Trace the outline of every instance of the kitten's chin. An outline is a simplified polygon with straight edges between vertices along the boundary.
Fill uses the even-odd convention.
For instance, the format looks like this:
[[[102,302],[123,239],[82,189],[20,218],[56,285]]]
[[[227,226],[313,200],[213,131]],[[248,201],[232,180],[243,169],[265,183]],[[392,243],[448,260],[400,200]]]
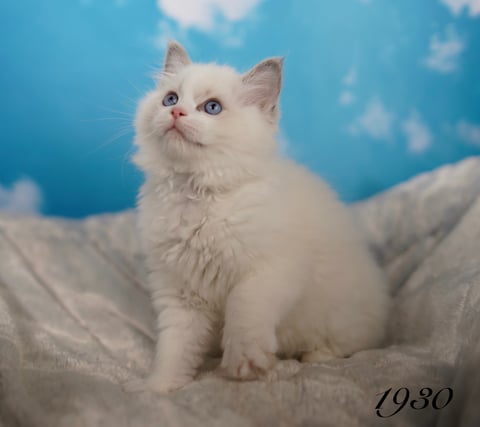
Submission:
[[[182,131],[174,127],[167,130],[162,138],[165,142],[173,144],[177,143],[189,145],[194,147],[203,148],[205,147],[205,145],[197,141],[188,138]]]

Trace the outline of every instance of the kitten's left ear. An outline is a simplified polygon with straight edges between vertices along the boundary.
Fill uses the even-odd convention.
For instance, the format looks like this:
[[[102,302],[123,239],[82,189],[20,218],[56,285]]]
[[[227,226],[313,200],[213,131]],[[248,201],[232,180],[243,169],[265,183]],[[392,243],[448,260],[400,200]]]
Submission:
[[[259,63],[242,77],[242,82],[244,86],[243,99],[246,104],[255,104],[272,119],[277,118],[277,105],[282,83],[282,78],[283,58],[278,57],[269,58]]]
[[[181,44],[175,41],[170,40],[168,44],[167,51],[165,57],[164,63],[163,70],[168,73],[176,73],[182,68],[191,63],[191,61],[186,51]]]

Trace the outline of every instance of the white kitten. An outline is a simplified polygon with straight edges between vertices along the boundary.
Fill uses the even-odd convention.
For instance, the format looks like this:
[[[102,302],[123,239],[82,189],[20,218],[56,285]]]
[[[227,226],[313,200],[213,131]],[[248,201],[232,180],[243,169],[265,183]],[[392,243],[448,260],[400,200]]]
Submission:
[[[270,369],[278,356],[312,362],[348,356],[357,351],[379,345],[384,334],[389,301],[386,284],[353,226],[347,211],[323,182],[303,168],[279,156],[275,139],[278,117],[278,99],[281,87],[282,59],[267,59],[242,76],[227,67],[210,64],[192,64],[183,48],[178,43],[170,42],[158,86],[140,104],[136,121],[138,151],[135,160],[147,176],[139,198],[140,225],[148,260],[149,280],[158,317],[158,339],[152,374],[146,384],[153,390],[165,392],[181,387],[193,379],[206,354],[223,349],[222,366],[231,377],[242,379],[256,378]]]

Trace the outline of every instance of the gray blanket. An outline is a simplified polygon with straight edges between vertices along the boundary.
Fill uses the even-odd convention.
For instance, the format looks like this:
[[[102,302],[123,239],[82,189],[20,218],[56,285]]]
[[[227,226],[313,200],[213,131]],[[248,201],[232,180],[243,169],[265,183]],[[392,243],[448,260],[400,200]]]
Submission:
[[[147,374],[154,346],[154,318],[145,284],[142,257],[137,237],[133,212],[93,217],[80,221],[46,218],[16,218],[0,215],[0,424],[7,426],[251,426],[480,426],[480,189],[480,158],[472,158],[418,177],[381,195],[352,207],[379,262],[387,272],[395,300],[388,341],[383,348],[359,352],[351,357],[320,364],[301,364],[295,361],[281,362],[274,378],[269,381],[237,382],[224,379],[208,368],[192,383],[181,390],[166,396],[145,393],[127,394],[120,386],[124,381]],[[404,408],[390,418],[379,418],[375,409],[383,393],[391,388],[380,409],[380,415],[388,416],[398,408],[391,398],[398,388],[408,388],[410,396]],[[420,399],[419,392],[425,386],[433,390],[427,401]],[[444,405],[449,392],[452,388],[453,399],[444,409],[433,409]],[[406,389],[397,394],[397,402],[403,402]]]

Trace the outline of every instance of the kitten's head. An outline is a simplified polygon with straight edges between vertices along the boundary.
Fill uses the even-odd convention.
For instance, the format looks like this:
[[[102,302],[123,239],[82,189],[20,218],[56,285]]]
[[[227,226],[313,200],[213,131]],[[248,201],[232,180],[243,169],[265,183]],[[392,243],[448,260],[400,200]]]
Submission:
[[[164,169],[201,176],[205,181],[215,185],[217,180],[239,179],[238,175],[253,173],[264,162],[273,156],[276,151],[275,135],[278,121],[278,99],[281,87],[282,73],[282,58],[273,58],[264,60],[245,74],[239,74],[230,68],[213,64],[193,64],[182,46],[175,42],[169,42],[163,68],[156,88],[141,101],[136,118],[136,142],[140,149],[135,159],[136,163],[148,173],[164,173]]]

